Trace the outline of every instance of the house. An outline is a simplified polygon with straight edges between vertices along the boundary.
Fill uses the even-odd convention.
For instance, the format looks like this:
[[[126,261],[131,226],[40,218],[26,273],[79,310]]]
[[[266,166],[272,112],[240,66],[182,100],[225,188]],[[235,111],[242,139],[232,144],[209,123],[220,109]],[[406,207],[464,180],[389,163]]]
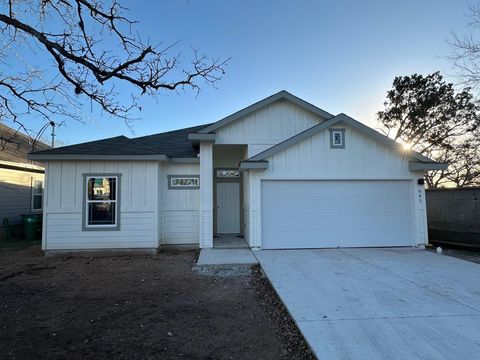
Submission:
[[[176,245],[193,245],[202,248],[215,247],[217,236],[243,236],[249,247],[255,249],[403,246],[421,246],[427,242],[427,229],[424,184],[424,171],[446,168],[446,164],[436,162],[413,151],[406,150],[399,144],[344,114],[333,115],[285,91],[281,91],[214,123],[132,139],[122,136],[32,153],[29,159],[46,161],[46,179],[44,211],[43,246],[45,250],[120,249],[156,249],[161,246]]]
[[[27,136],[3,124],[0,124],[0,138],[5,140],[0,140],[0,239],[3,238],[3,234],[5,230],[4,219],[8,219],[9,225],[14,226],[21,224],[21,214],[36,212],[42,213],[44,170],[42,163],[29,161],[27,158],[28,153],[33,149],[32,140]],[[37,141],[35,148],[42,150],[48,149],[49,146]]]

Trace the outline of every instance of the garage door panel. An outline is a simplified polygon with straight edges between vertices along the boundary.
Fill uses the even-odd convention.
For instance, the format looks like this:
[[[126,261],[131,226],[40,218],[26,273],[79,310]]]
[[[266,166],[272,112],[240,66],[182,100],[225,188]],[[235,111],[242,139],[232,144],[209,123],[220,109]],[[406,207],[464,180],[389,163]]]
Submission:
[[[283,193],[284,196],[290,196],[294,197],[301,196],[329,195],[334,191],[340,195],[343,194],[347,195],[370,194],[374,195],[379,193],[384,193],[387,195],[403,195],[409,188],[409,181],[348,181],[337,180],[333,181],[264,181],[269,184],[263,189],[265,197],[278,194],[278,191],[285,189],[285,183],[296,183],[302,186],[297,186],[289,187],[289,191],[287,194]],[[317,186],[319,182],[322,182],[322,187]],[[304,192],[308,189],[308,193]]]
[[[349,228],[353,227],[357,230],[371,230],[372,223],[376,223],[375,230],[403,230],[408,231],[410,228],[410,220],[405,218],[399,219],[397,214],[380,214],[376,213],[370,214],[365,214],[361,217],[354,216],[358,213],[351,213],[350,216],[343,214],[339,216],[328,214],[323,214],[313,213],[307,214],[303,213],[298,218],[271,215],[272,214],[265,215],[264,222],[265,229],[273,228],[277,231],[290,231],[313,230],[320,231],[327,230],[331,230],[335,231],[348,225]]]
[[[299,248],[386,246],[412,246],[412,240],[410,198],[410,183],[405,181],[265,181],[262,185],[262,240],[264,249]]]
[[[276,199],[265,199],[273,205],[269,211],[273,214],[285,214],[289,213],[294,209],[298,209],[298,213],[305,213],[328,214],[333,213],[340,214],[360,212],[363,213],[376,213],[380,214],[387,211],[390,213],[403,213],[404,209],[409,206],[409,200],[404,197],[397,197],[375,198],[363,196],[356,197],[356,201],[352,203],[351,198],[331,197],[307,197],[300,199],[296,199],[287,197],[283,197]],[[392,203],[397,204],[392,209]],[[284,207],[284,204],[288,204],[288,207]]]
[[[316,231],[283,232],[280,236],[276,237],[276,249],[318,248],[355,247],[376,247],[393,246],[384,244],[394,241],[403,242],[404,231],[391,231],[388,238],[382,237],[375,231],[357,231],[349,230],[345,231],[340,234],[336,230],[325,231],[320,238]],[[410,246],[410,244],[406,244],[405,246]]]

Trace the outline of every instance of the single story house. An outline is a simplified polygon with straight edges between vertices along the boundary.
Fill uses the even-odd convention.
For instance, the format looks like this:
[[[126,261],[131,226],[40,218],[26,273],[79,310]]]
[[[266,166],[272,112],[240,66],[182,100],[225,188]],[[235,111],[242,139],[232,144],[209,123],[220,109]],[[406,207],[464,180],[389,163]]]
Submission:
[[[333,115],[285,91],[281,91],[214,123],[136,138],[122,136],[32,153],[29,159],[46,161],[46,179],[44,209],[43,250],[126,249],[154,249],[170,245],[193,245],[203,248],[215,247],[216,236],[243,236],[250,249],[269,249],[407,246],[418,246],[428,243],[424,183],[424,171],[446,168],[446,164],[436,162],[413,151],[407,150],[398,143],[344,114]]]
[[[0,239],[3,238],[5,230],[5,218],[10,226],[16,226],[21,224],[21,214],[34,213],[42,213],[43,193],[44,169],[42,162],[33,162],[27,159],[28,153],[33,150],[33,143],[31,138],[24,134],[3,124],[0,124],[0,235]],[[49,146],[38,141],[34,149],[44,150],[49,148]]]

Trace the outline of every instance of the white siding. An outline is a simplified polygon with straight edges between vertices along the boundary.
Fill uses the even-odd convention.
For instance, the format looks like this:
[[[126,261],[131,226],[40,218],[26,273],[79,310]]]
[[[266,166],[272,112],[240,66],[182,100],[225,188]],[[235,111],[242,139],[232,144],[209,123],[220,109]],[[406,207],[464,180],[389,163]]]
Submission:
[[[44,175],[42,174],[16,170],[5,169],[1,168],[0,171],[0,227],[3,227],[3,218],[8,218],[11,225],[14,224],[21,223],[20,214],[31,213],[31,186],[33,180],[44,180]]]
[[[269,168],[265,171],[251,171],[249,176],[250,190],[250,211],[249,242],[252,247],[261,248],[261,180],[267,180],[405,180],[409,180],[411,188],[413,209],[414,238],[415,244],[424,244],[426,240],[424,193],[423,186],[417,185],[417,179],[424,177],[422,172],[411,173],[408,169],[408,160],[407,156],[387,147],[356,131],[341,124],[336,124],[336,128],[341,127],[346,129],[345,138],[346,149],[330,149],[329,136],[329,130],[323,131],[268,158]]]
[[[158,163],[153,161],[50,161],[47,165],[47,190],[44,205],[44,249],[48,250],[67,249],[71,250],[78,249],[144,248],[157,248],[158,241]],[[120,231],[82,231],[83,191],[83,176],[87,173],[121,173],[120,204]]]
[[[216,144],[248,144],[248,158],[321,122],[326,120],[289,102],[285,101],[279,101],[265,107],[258,111],[221,128],[216,131]]]
[[[339,124],[335,126],[345,128],[345,149],[330,149],[329,130],[322,131],[272,156],[269,160],[269,167],[264,174],[264,178],[274,177],[301,178],[310,177],[316,179],[349,179],[353,178],[362,179],[376,179],[383,178],[387,179],[404,178],[411,178],[412,174],[408,169],[408,160],[406,155],[399,154],[398,150],[389,148],[358,132],[345,126]]]
[[[199,240],[199,198],[200,194],[198,189],[186,190],[169,190],[167,176],[170,175],[199,175],[199,164],[164,163],[160,165],[159,180],[160,197],[159,204],[159,231],[161,235],[161,244],[171,245],[175,244],[179,245],[184,244],[198,244]]]

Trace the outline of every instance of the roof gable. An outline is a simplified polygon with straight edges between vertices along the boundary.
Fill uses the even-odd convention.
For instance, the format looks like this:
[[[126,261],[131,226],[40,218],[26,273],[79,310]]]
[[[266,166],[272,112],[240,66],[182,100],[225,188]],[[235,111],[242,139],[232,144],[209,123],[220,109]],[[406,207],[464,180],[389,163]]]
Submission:
[[[247,116],[271,104],[280,100],[288,101],[296,105],[325,119],[329,119],[333,117],[333,115],[301,99],[284,90],[279,92],[253,104],[222,119],[198,131],[198,133],[210,133],[222,127]]]
[[[342,113],[331,118],[296,135],[246,160],[246,162],[264,162],[269,157],[303,140],[340,123],[343,123],[388,147],[398,149],[399,151],[403,151],[403,145],[371,128],[352,118],[345,114]],[[411,159],[424,163],[436,163],[435,161],[418,153],[418,152],[410,150],[410,155]]]

